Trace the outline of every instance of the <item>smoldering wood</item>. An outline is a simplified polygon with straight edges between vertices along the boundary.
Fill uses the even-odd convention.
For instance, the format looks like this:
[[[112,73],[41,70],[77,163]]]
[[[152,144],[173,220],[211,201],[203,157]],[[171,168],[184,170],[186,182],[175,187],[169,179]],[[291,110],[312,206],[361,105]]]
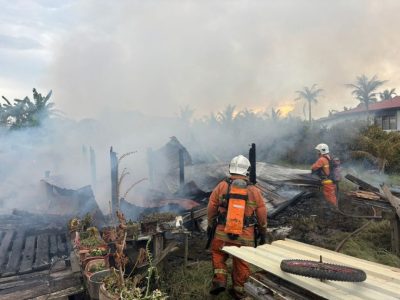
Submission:
[[[271,211],[268,211],[268,216],[269,218],[273,218],[281,212],[290,206],[295,205],[298,201],[303,199],[307,197],[311,197],[312,193],[310,193],[306,191],[303,191],[297,194],[289,200],[284,202],[280,205]]]
[[[257,162],[256,165],[257,179],[259,183],[271,191],[276,190],[284,185],[288,188],[292,187],[295,188],[303,186],[306,187],[320,187],[320,179],[312,175],[309,170],[292,169],[276,165],[261,162]],[[215,163],[213,164],[209,164],[187,165],[185,168],[185,178],[187,182],[193,181],[201,191],[212,191],[218,183],[229,176],[228,163]],[[175,193],[179,190],[179,186],[176,182],[175,178],[177,178],[179,170],[177,169],[173,169],[168,176],[165,177],[162,190],[167,191],[171,193]]]
[[[378,193],[380,192],[379,188],[376,187],[358,178],[353,175],[349,174],[348,173],[345,177],[345,178],[354,183],[360,187],[364,190],[372,192]]]
[[[47,179],[42,181],[46,188],[49,201],[48,209],[44,212],[49,219],[56,221],[57,216],[70,218],[75,217],[82,217],[87,213],[92,215],[95,226],[103,226],[105,222],[105,218],[97,203],[91,186],[89,185],[80,188],[74,189],[62,187],[59,185],[63,184],[53,179]],[[14,213],[21,213],[17,211]]]

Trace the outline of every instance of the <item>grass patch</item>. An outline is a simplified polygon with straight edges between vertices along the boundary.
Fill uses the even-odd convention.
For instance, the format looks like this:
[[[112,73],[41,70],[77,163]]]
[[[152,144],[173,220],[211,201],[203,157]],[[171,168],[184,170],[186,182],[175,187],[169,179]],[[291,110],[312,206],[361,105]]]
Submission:
[[[164,268],[164,272],[161,274],[162,290],[166,292],[170,299],[188,300],[191,299],[201,300],[205,299],[222,300],[228,300],[232,299],[227,290],[217,296],[210,296],[209,291],[213,275],[211,260],[208,261],[200,261],[186,268],[182,265],[175,265],[171,266],[167,265]],[[227,262],[228,268],[228,280],[227,287],[228,289],[232,287],[231,275],[232,265],[232,261],[230,258]],[[259,268],[249,265],[252,273],[260,270]]]
[[[222,293],[216,297],[212,297],[209,295],[209,291],[213,274],[211,261],[200,261],[187,268],[181,265],[175,266],[166,266],[162,275],[162,290],[166,291],[170,299],[188,300],[193,299],[199,300],[204,299],[227,300],[231,298],[227,292]],[[228,287],[231,285],[230,276],[228,276]]]
[[[400,258],[394,254],[390,252],[391,244],[390,222],[388,221],[373,222],[357,235],[349,239],[344,245],[341,252],[348,255],[375,262],[396,267],[400,267]],[[332,239],[338,240],[338,236],[333,236]],[[343,237],[343,233],[341,233],[339,238]]]

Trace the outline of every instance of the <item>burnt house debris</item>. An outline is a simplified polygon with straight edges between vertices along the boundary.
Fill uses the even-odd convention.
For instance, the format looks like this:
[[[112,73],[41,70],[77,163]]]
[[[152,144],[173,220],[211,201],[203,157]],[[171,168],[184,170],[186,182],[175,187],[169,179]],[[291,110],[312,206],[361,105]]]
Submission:
[[[382,184],[379,188],[351,174],[348,174],[344,177],[360,187],[357,191],[351,191],[346,193],[346,196],[353,202],[359,205],[370,207],[374,210],[380,209],[382,218],[389,220],[391,225],[391,240],[392,250],[395,254],[400,255],[400,192],[399,188],[389,188],[386,184]]]
[[[0,299],[27,299],[45,297],[50,299],[80,293],[83,289],[81,282],[81,275],[78,269],[73,270],[70,254],[72,249],[69,239],[69,234],[66,227],[67,218],[59,215],[34,214],[23,211],[15,210],[9,215],[1,216],[0,221]]]
[[[41,214],[14,209],[11,214],[2,216],[0,220],[0,299],[24,299],[36,297],[54,298],[76,294],[83,290],[82,280],[86,263],[91,260],[87,249],[79,248],[82,236],[75,230],[68,231],[66,225],[71,218],[82,218],[86,213],[92,216],[94,226],[99,229],[105,248],[111,254],[109,262],[112,266],[113,241],[106,239],[113,225],[113,215],[117,210],[122,211],[129,220],[126,239],[126,256],[130,259],[126,269],[130,271],[143,254],[144,249],[149,246],[155,265],[161,263],[169,254],[179,248],[183,249],[183,264],[188,265],[189,250],[188,239],[193,232],[203,230],[207,212],[207,204],[209,196],[216,185],[229,175],[227,164],[223,162],[194,164],[189,152],[175,137],[171,137],[169,142],[157,151],[148,150],[150,187],[138,190],[135,195],[143,200],[140,204],[131,202],[120,196],[119,185],[121,179],[118,168],[119,158],[112,147],[110,151],[111,209],[105,215],[100,209],[90,185],[73,184],[62,178],[48,175],[41,182],[47,207]],[[266,200],[269,218],[273,220],[297,203],[310,197],[320,188],[320,180],[310,174],[308,170],[293,169],[263,162],[256,162],[256,145],[252,144],[248,154],[252,165],[250,176],[253,184],[260,189]],[[359,186],[360,190],[347,193],[348,197],[359,204],[383,209],[385,217],[391,220],[393,249],[399,253],[400,225],[399,221],[400,209],[399,189],[374,186],[352,175],[345,177]],[[145,259],[138,264],[138,269],[143,270],[148,264]],[[95,169],[91,180],[95,183]]]

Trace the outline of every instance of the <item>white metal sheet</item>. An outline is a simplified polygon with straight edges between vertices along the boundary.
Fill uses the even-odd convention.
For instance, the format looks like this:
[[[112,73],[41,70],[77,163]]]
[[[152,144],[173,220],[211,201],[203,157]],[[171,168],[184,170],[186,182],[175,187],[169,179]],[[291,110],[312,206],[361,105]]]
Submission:
[[[329,299],[369,299],[373,300],[382,299],[400,299],[400,269],[360,259],[325,249],[288,239],[275,242],[255,248],[249,247],[224,247],[223,250],[281,278],[300,286],[322,297]],[[361,269],[366,272],[367,276],[366,281],[358,283],[331,281],[325,281],[321,282],[320,280],[291,274],[281,271],[280,264],[283,259],[295,259],[318,260],[321,254],[324,262],[345,265]]]

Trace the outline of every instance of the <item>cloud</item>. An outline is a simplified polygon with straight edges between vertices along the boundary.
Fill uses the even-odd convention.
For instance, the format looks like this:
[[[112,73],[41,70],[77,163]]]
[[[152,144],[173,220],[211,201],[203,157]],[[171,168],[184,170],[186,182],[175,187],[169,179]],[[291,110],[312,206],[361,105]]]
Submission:
[[[400,26],[396,20],[400,5],[398,1],[366,1],[362,0],[338,1],[297,0],[269,1],[91,1],[54,2],[45,1],[6,3],[1,25],[12,37],[25,36],[34,38],[46,51],[46,70],[37,71],[37,77],[45,77],[40,83],[56,91],[58,105],[72,117],[94,116],[111,104],[121,109],[138,110],[155,115],[174,115],[183,106],[190,105],[200,115],[222,110],[227,104],[257,109],[276,107],[293,101],[297,89],[317,83],[325,92],[315,110],[315,117],[327,115],[329,109],[340,109],[344,106],[354,106],[358,103],[344,86],[363,73],[369,76],[376,74],[382,79],[388,79],[387,88],[400,86],[400,74],[397,69],[400,62],[400,42],[395,39]],[[296,102],[294,113],[302,116],[302,103]]]
[[[25,37],[17,37],[4,35],[0,34],[0,48],[19,50],[25,50],[38,49],[42,48],[42,45],[37,41],[31,38]]]

